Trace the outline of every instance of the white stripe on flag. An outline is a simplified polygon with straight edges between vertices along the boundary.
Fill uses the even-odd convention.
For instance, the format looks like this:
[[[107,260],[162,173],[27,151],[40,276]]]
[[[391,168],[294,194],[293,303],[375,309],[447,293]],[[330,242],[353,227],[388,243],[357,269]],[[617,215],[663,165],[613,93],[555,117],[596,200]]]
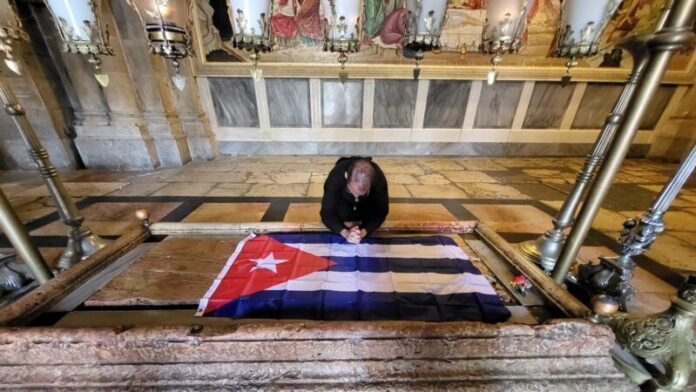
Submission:
[[[383,244],[331,244],[327,243],[311,244],[304,243],[302,244],[294,243],[296,244],[284,244],[289,247],[293,247],[312,254],[322,257],[334,256],[337,257],[352,257],[356,256],[363,257],[414,258],[443,258],[460,259],[469,260],[468,256],[464,253],[460,247],[451,245],[430,245],[408,244],[397,245]]]
[[[360,291],[367,292],[431,293],[438,295],[469,293],[476,293],[490,295],[498,295],[484,276],[467,273],[457,274],[419,273],[396,273],[390,272],[378,273],[354,271],[350,272],[320,271],[295,279],[274,286],[266,290],[311,291],[327,290],[331,291],[348,292]]]

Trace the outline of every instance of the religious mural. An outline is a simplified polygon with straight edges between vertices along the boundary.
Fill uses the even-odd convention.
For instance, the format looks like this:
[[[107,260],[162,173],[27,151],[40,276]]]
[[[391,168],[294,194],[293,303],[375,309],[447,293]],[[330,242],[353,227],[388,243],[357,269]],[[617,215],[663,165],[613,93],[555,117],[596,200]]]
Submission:
[[[335,54],[322,52],[321,47],[323,36],[323,0],[275,0],[269,24],[273,34],[273,52],[263,54],[263,62],[335,63]],[[412,61],[408,52],[402,48],[407,31],[408,15],[405,6],[406,0],[363,0],[361,52],[350,55],[352,63],[370,63],[400,64]],[[477,54],[486,18],[486,0],[450,0],[440,39],[441,49],[437,54],[426,55],[425,63],[445,65],[485,65],[490,61],[487,55]],[[595,58],[587,59],[587,63],[596,66],[601,63],[616,67],[623,57],[619,51],[612,51],[614,45],[627,37],[652,31],[666,0],[625,0],[605,31],[602,41],[602,51]],[[524,45],[518,54],[509,56],[506,62],[512,65],[562,65],[566,60],[548,57],[560,16],[561,0],[535,0],[529,14],[529,23]],[[228,0],[197,0],[199,4],[199,24],[206,16],[209,22],[201,25],[215,27],[223,39],[215,40],[204,36],[205,43],[217,43],[219,47],[215,50],[207,45],[205,49],[209,61],[219,62],[248,61],[243,51],[233,48],[227,36],[231,35],[231,25],[223,20],[228,13]],[[215,29],[207,27],[204,34],[213,34]]]

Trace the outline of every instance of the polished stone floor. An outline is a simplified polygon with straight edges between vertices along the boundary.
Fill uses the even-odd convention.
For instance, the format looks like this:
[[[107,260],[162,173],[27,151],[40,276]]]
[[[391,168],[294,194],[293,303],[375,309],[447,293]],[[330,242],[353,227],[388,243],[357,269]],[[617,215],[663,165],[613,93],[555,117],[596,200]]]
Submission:
[[[132,212],[140,208],[149,209],[153,221],[217,222],[247,222],[262,221],[317,222],[323,182],[337,157],[225,157],[211,162],[195,162],[180,168],[141,172],[124,172],[85,170],[62,173],[67,188],[85,217],[86,225],[101,236],[112,239],[137,222]],[[534,238],[550,227],[552,217],[563,202],[583,162],[581,158],[479,158],[465,159],[424,157],[402,158],[374,158],[387,175],[392,202],[389,220],[429,220],[477,219],[490,225],[508,241],[518,242]],[[666,215],[666,230],[645,256],[637,258],[639,266],[635,280],[638,291],[637,311],[648,311],[666,307],[682,274],[696,268],[696,181],[692,178]],[[624,164],[595,222],[580,256],[583,261],[590,261],[601,255],[612,255],[623,221],[644,212],[678,165],[646,160],[628,160]],[[47,190],[35,172],[1,172],[0,184],[50,264],[54,262],[65,243],[66,227],[59,222]],[[3,240],[2,248],[9,244]]]

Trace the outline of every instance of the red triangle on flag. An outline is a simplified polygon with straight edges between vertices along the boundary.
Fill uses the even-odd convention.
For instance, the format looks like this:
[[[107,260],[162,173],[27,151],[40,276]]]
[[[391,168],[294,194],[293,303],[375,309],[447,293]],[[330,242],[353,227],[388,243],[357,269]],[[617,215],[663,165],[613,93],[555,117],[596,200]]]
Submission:
[[[218,285],[208,299],[208,305],[204,313],[213,311],[227,303],[240,297],[250,295],[267,289],[276,285],[326,269],[336,264],[332,261],[284,244],[265,234],[248,240],[243,245],[236,253],[236,257],[228,262],[232,264],[223,277],[219,277]]]

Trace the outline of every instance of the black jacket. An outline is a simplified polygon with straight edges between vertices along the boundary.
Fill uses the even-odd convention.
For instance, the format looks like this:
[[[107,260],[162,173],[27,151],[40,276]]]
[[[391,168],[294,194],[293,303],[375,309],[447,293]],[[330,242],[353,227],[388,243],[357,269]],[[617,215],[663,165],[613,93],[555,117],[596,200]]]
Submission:
[[[388,203],[389,199],[387,181],[380,167],[369,159],[375,170],[375,174],[369,193],[358,198],[357,203],[354,196],[347,189],[346,173],[354,160],[360,157],[344,158],[338,160],[335,166],[330,172],[324,185],[324,193],[320,213],[322,221],[331,231],[338,234],[345,228],[344,222],[351,221],[358,221],[362,222],[359,227],[366,230],[368,235],[375,231],[384,221],[389,211]]]

